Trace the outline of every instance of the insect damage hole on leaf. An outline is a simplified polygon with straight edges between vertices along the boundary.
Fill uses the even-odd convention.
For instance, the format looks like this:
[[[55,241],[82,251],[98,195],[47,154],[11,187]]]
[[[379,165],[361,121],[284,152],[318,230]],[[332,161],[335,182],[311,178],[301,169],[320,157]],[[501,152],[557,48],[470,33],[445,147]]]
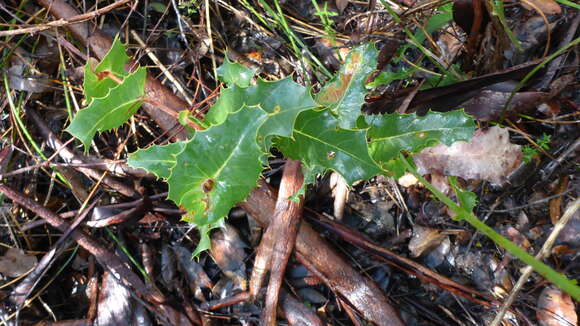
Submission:
[[[202,189],[206,194],[212,191],[214,187],[215,181],[211,179],[208,179],[204,181],[202,185]]]

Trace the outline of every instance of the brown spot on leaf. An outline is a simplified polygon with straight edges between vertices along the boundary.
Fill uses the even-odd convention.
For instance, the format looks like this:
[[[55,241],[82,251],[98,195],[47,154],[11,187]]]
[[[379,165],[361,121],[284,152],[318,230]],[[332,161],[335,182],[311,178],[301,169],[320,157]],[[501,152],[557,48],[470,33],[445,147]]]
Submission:
[[[208,193],[212,191],[215,183],[212,179],[209,179],[205,180],[201,187],[202,187],[203,192],[207,194]]]
[[[336,103],[344,94],[352,78],[352,73],[347,73],[349,74],[344,74],[340,75],[338,80],[324,89],[319,96],[319,101],[324,104],[329,104]]]
[[[360,53],[355,52],[351,52],[350,57],[347,61],[343,71],[337,76],[339,78],[322,90],[318,97],[319,101],[323,104],[333,104],[339,101],[340,98],[344,96],[344,94],[350,83],[353,77],[353,75],[360,66],[362,57],[361,57]]]

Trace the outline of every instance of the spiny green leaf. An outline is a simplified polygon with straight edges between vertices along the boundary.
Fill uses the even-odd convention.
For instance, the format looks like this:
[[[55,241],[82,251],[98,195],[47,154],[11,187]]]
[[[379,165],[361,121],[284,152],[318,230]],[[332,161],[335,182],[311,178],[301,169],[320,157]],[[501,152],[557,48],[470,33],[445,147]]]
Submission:
[[[140,68],[124,79],[122,83],[111,89],[109,93],[104,97],[94,99],[87,108],[80,110],[75,116],[72,122],[66,130],[81,141],[84,145],[86,152],[97,131],[104,131],[119,127],[129,119],[138,109],[142,103],[142,97],[144,93],[144,87],[146,76],[146,68]]]
[[[235,85],[222,90],[219,97],[216,102],[216,103],[212,105],[210,109],[207,113],[204,121],[209,124],[214,125],[222,124],[230,113],[238,111],[245,103],[245,93],[246,89],[235,86]]]
[[[129,60],[129,56],[127,56],[126,52],[125,47],[120,40],[119,37],[116,37],[111,48],[102,60],[95,69],[95,72],[103,72],[108,71],[113,73],[119,77],[126,77],[128,74],[125,67]]]
[[[341,68],[339,72],[318,94],[316,98],[317,102],[323,105],[330,107],[335,114],[339,117],[341,128],[350,129],[355,127],[356,121],[361,113],[361,108],[364,103],[364,98],[366,94],[365,84],[370,74],[376,69],[378,53],[373,44],[366,44],[357,47],[352,50],[347,57],[345,63]]]
[[[268,132],[263,132],[264,135],[269,134],[289,137],[292,133],[293,122],[298,114],[303,110],[315,107],[316,105],[308,89],[296,83],[289,77],[281,80],[273,81],[258,80],[256,85],[246,88],[242,88],[234,86],[224,90],[218,100],[211,108],[206,117],[206,122],[213,124],[218,124],[222,123],[230,112],[234,112],[238,110],[244,105],[250,106],[259,105],[264,110],[271,115],[268,125]]]
[[[270,144],[266,137],[274,135],[286,137],[291,137],[296,118],[300,112],[314,107],[317,105],[314,101],[308,89],[296,83],[290,77],[276,81],[265,81],[259,78],[256,85],[246,88],[242,88],[235,86],[225,89],[218,100],[211,108],[206,117],[206,122],[213,124],[217,124],[222,123],[230,112],[234,112],[240,109],[244,105],[250,106],[259,105],[262,109],[268,113],[268,120],[263,125],[259,131],[259,135],[264,141],[265,146],[264,151]]]
[[[113,80],[109,78],[99,78],[93,71],[92,67],[95,63],[95,59],[89,58],[85,66],[84,71],[84,77],[83,86],[86,103],[90,104],[94,98],[100,98],[106,96],[110,90],[119,84]]]
[[[199,256],[203,252],[211,248],[211,240],[209,235],[212,230],[217,228],[224,227],[224,219],[220,219],[218,222],[210,224],[200,226],[197,228],[200,235],[200,239],[192,255],[195,258]]]
[[[186,142],[183,151],[176,156],[176,163],[168,180],[169,186],[169,198],[188,211],[188,215],[185,219],[199,226],[214,223],[227,215],[230,209],[237,203],[243,200],[255,186],[259,175],[262,169],[261,158],[264,154],[256,141],[258,129],[268,117],[267,113],[257,106],[243,108],[229,116],[225,122],[196,133],[192,139]]]
[[[229,86],[236,85],[243,88],[250,86],[252,78],[253,78],[257,70],[248,68],[236,62],[231,62],[226,54],[224,62],[219,68],[218,66],[217,72],[219,79],[225,83]]]
[[[85,98],[87,103],[90,104],[93,99],[103,97],[107,95],[110,89],[118,85],[118,83],[106,75],[112,74],[118,78],[121,79],[125,78],[128,74],[125,69],[125,66],[129,59],[125,52],[125,48],[117,36],[116,37],[111,48],[107,53],[101,62],[97,64],[95,59],[90,58],[88,59],[84,69],[84,80],[83,85]]]
[[[174,166],[176,162],[176,156],[185,148],[185,142],[181,141],[182,142],[177,142],[166,145],[155,145],[151,146],[146,149],[141,149],[129,155],[126,163],[135,168],[142,168],[154,174],[159,178],[168,179],[171,174],[171,170]]]
[[[308,166],[313,167],[317,165],[334,170],[341,174],[349,184],[362,179],[367,179],[379,173],[379,168],[369,155],[366,142],[366,130],[348,130],[339,128],[339,120],[332,116],[328,110],[324,111],[309,110],[300,114],[296,122],[293,138],[278,138],[276,143],[278,148],[287,156],[293,159],[300,160]]]
[[[365,120],[370,127],[367,134],[370,140],[369,151],[373,159],[381,165],[397,157],[402,149],[411,153],[418,152],[424,148],[435,145],[440,142],[449,145],[456,141],[468,141],[474,133],[475,125],[473,119],[462,111],[452,111],[447,113],[431,112],[421,117],[411,114],[368,115]]]

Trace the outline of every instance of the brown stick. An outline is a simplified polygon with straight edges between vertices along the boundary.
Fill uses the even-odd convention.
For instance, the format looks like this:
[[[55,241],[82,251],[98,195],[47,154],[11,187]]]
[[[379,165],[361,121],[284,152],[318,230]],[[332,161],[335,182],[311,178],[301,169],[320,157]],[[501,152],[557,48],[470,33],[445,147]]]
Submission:
[[[267,228],[266,232],[263,235],[257,250],[256,249],[256,254],[252,268],[252,272],[250,280],[249,289],[250,300],[255,300],[258,296],[271,265],[272,252],[274,245],[274,239],[273,228]]]
[[[73,230],[71,236],[76,242],[94,256],[103,267],[107,268],[120,278],[121,283],[133,289],[146,300],[152,303],[152,307],[163,316],[168,317],[173,325],[193,325],[192,322],[183,315],[165,303],[166,299],[157,289],[148,287],[145,284],[139,277],[122,262],[120,258],[113,254],[93,238],[81,231],[77,230]],[[49,224],[63,232],[67,232],[71,227],[70,223],[63,220],[56,214],[50,210],[40,205],[20,192],[16,191],[4,184],[0,184],[0,191],[14,202],[24,207],[45,219]]]
[[[312,272],[321,277],[328,286],[342,296],[368,320],[380,326],[400,326],[404,325],[397,313],[389,303],[384,293],[371,281],[365,278],[332,249],[325,240],[305,222],[300,225],[294,249],[303,260],[308,263],[307,268],[317,270]],[[248,197],[245,202],[239,205],[262,225],[266,226],[271,222],[275,208],[275,196],[272,189],[263,182]]]
[[[62,143],[54,133],[50,129],[46,123],[37,113],[32,110],[26,110],[26,114],[32,118],[42,135],[46,140],[48,146],[57,151],[63,160],[74,163],[84,163],[83,159],[76,154]],[[135,190],[112,176],[107,175],[103,179],[103,183],[127,197],[133,197],[137,195]],[[82,166],[72,166],[77,170],[90,178],[97,180],[101,179],[103,173],[91,168]]]
[[[62,18],[56,21],[52,21],[48,23],[6,31],[0,31],[0,37],[6,36],[10,36],[29,33],[30,34],[36,33],[52,28],[57,27],[61,27],[89,20],[112,10],[131,1],[132,0],[120,0],[102,8],[83,14],[74,16],[67,19]]]
[[[306,216],[306,219],[316,225],[321,226],[327,230],[331,231],[339,236],[343,239],[368,252],[377,258],[411,275],[415,276],[422,281],[433,284],[456,295],[461,296],[477,304],[488,306],[500,303],[488,296],[436,273],[410,259],[405,258],[398,255],[373,243],[350,229],[335,222],[326,219],[320,220]]]
[[[303,202],[302,197],[298,203],[289,199],[299,191],[303,183],[303,176],[301,170],[301,162],[289,159],[285,165],[273,219],[269,227],[272,231],[274,242],[271,261],[271,270],[270,279],[266,295],[265,308],[262,315],[261,326],[276,326],[276,313],[278,302],[280,289],[283,281],[285,269],[289,258],[294,246],[302,212]]]
[[[299,326],[303,325],[316,326],[322,326],[327,325],[322,322],[320,318],[312,308],[307,306],[303,303],[299,301],[286,291],[282,290],[280,294],[280,307],[284,317],[288,322],[289,326]]]

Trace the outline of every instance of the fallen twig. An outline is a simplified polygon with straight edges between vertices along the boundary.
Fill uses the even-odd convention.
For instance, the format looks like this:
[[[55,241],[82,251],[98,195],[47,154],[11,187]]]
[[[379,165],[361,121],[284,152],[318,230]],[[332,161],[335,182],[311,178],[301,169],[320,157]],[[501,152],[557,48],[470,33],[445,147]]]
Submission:
[[[441,288],[463,297],[475,303],[487,306],[497,303],[497,301],[484,294],[469,288],[441,275],[440,275],[409,259],[402,257],[367,240],[353,231],[339,224],[326,219],[324,221],[307,216],[308,220],[314,224],[319,225],[330,231],[339,235],[340,237],[358,247],[372,254],[379,259],[405,272],[416,276],[417,278],[435,285]]]
[[[332,249],[328,243],[306,223],[301,223],[296,240],[295,249],[297,257],[311,272],[324,281],[327,286],[347,300],[364,318],[378,325],[393,326],[404,325],[395,309],[391,305],[383,292],[371,281],[365,278]],[[245,202],[238,205],[265,227],[272,220],[275,209],[275,201],[277,197],[269,186],[262,182],[248,197]]]
[[[109,5],[84,14],[77,15],[70,17],[67,19],[62,18],[48,23],[27,27],[20,28],[12,30],[0,31],[0,37],[7,36],[11,36],[29,33],[32,34],[40,32],[48,29],[57,27],[61,27],[86,21],[94,18],[110,11],[133,0],[120,0]]]
[[[150,303],[155,312],[168,319],[172,325],[193,325],[193,323],[200,324],[199,320],[190,321],[187,317],[167,304],[165,298],[161,292],[154,288],[148,287],[133,271],[129,269],[121,259],[112,253],[90,236],[83,232],[78,230],[73,230],[71,236],[78,244],[92,254],[103,267],[108,269],[115,275],[120,278],[120,283],[134,289],[137,293]],[[33,212],[44,219],[52,226],[64,232],[71,229],[71,224],[63,220],[56,214],[50,210],[42,206],[26,196],[4,184],[0,184],[0,191],[14,202]]]
[[[556,224],[540,250],[535,257],[536,259],[541,260],[549,256],[552,247],[557,237],[568,222],[580,207],[580,199],[577,199],[569,205],[565,212]],[[528,265],[524,269],[518,280],[514,286],[510,294],[503,304],[498,313],[490,325],[491,326],[495,326],[500,325],[505,314],[515,299],[522,287],[527,281],[533,271],[532,267]]]

